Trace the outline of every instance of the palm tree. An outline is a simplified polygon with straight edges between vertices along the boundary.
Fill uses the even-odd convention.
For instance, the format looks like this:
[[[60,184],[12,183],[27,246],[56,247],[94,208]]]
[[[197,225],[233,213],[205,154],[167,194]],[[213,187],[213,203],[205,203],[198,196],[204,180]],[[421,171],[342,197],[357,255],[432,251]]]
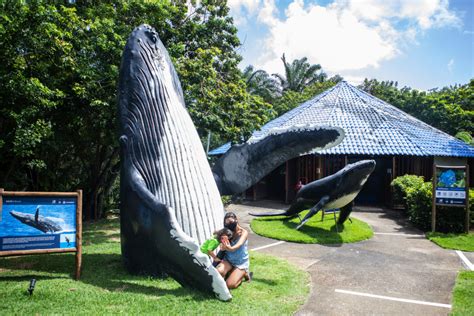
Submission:
[[[244,69],[243,74],[244,79],[246,80],[247,90],[250,94],[261,96],[264,100],[266,102],[272,103],[281,93],[281,89],[277,81],[269,75],[266,71],[262,70],[255,70],[253,66],[249,65]]]
[[[282,87],[283,91],[290,90],[300,92],[307,86],[312,84],[312,83],[325,81],[327,76],[321,69],[321,65],[317,64],[313,65],[308,64],[306,56],[300,59],[295,59],[291,64],[286,61],[285,54],[283,54],[282,59],[284,66],[285,72],[285,76],[278,74],[273,74],[279,81]]]

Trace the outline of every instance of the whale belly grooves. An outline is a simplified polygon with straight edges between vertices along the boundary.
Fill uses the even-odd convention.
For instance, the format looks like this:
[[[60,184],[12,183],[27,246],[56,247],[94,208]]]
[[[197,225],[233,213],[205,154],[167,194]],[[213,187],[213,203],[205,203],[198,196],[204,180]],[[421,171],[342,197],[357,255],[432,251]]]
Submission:
[[[121,207],[121,239],[122,255],[125,265],[130,272],[158,275],[170,275],[182,284],[213,293],[222,301],[232,298],[224,280],[213,266],[208,256],[201,253],[198,245],[211,236],[223,223],[224,210],[216,184],[195,127],[185,107],[179,81],[167,52],[154,29],[143,24],[133,31],[126,44],[121,67],[119,89],[119,108],[121,128],[121,187],[120,191]]]

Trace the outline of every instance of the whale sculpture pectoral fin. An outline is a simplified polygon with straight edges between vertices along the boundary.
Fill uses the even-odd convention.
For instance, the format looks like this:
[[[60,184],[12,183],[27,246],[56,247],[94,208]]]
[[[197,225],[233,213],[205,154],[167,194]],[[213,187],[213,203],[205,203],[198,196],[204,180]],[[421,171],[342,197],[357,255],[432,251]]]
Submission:
[[[312,217],[322,209],[329,199],[329,196],[323,196],[319,202],[314,206],[313,206],[303,219],[299,225],[295,228],[298,230]]]
[[[345,134],[343,130],[337,127],[333,127],[309,125],[286,128],[273,129],[261,137],[256,138],[252,137],[246,143],[232,146],[215,164],[212,170],[221,195],[231,195],[238,194],[243,192],[288,160],[311,151],[325,149],[338,145],[343,139]]]

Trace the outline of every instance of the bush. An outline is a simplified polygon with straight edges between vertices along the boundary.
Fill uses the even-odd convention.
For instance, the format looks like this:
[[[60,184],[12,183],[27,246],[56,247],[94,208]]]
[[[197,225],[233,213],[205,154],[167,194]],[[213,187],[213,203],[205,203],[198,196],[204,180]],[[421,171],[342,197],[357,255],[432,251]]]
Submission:
[[[410,222],[423,231],[427,231],[431,230],[432,203],[432,182],[423,182],[423,177],[407,175],[394,179],[391,184],[395,191],[399,194],[397,198],[401,198],[404,203]],[[449,232],[455,233],[464,231],[465,215],[465,208],[455,207],[447,207],[437,206],[436,231],[448,233]],[[474,222],[474,190],[470,190],[469,198],[470,202],[470,210],[471,228]]]
[[[406,202],[407,190],[410,188],[418,188],[422,186],[424,182],[424,178],[422,176],[410,175],[405,175],[396,178],[391,182],[393,203],[395,205],[403,205],[407,209]]]

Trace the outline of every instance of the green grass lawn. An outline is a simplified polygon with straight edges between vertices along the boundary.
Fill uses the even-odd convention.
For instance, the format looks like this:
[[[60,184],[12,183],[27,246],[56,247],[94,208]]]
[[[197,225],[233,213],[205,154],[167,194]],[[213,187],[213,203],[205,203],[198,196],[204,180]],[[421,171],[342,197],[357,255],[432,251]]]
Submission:
[[[189,314],[237,314],[242,315],[251,314],[268,315],[293,314],[304,302],[309,292],[309,279],[307,274],[282,260],[256,253],[251,253],[251,271],[255,272],[252,283],[243,283],[237,290],[232,290],[233,300],[229,302],[222,302],[210,296],[188,288],[184,288],[172,279],[157,279],[141,276],[132,276],[125,271],[121,262],[119,228],[118,219],[86,225],[84,235],[83,271],[81,281],[74,281],[72,277],[74,269],[74,254],[59,254],[0,258],[0,314],[6,315],[17,314],[115,314],[119,313],[136,314],[164,314],[168,315]],[[27,293],[30,278],[37,278],[36,289],[31,297]]]
[[[373,234],[371,227],[365,222],[352,218],[352,224],[348,219],[343,226],[339,225],[339,232],[336,231],[336,227],[332,214],[326,214],[323,222],[321,219],[321,212],[310,219],[300,230],[296,230],[296,226],[301,222],[297,217],[291,219],[281,216],[254,218],[251,223],[251,227],[254,232],[260,235],[271,238],[288,241],[302,243],[337,244],[355,242],[371,238]],[[300,213],[303,219],[307,211]]]
[[[465,251],[474,251],[474,233],[464,234],[446,234],[434,232],[426,233],[427,238],[438,245],[443,248],[450,249]]]
[[[474,315],[474,271],[461,271],[457,277],[455,286],[453,292],[452,315]]]

